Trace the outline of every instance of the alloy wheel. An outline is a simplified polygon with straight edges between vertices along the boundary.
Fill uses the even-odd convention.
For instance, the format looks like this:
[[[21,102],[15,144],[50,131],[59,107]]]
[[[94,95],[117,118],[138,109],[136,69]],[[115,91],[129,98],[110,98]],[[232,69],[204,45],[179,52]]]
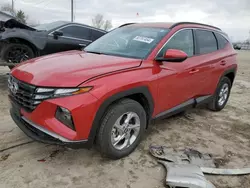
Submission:
[[[112,128],[111,137],[111,142],[114,148],[118,150],[122,150],[126,148],[127,148],[134,143],[137,138],[139,134],[140,128],[140,119],[138,115],[136,113],[132,112],[128,112],[123,114],[116,120],[116,121]]]
[[[28,60],[30,56],[28,49],[24,48],[26,47],[21,47],[17,46],[19,47],[14,47],[8,52],[7,57],[7,61],[10,63],[19,63],[23,61]]]
[[[229,86],[226,82],[221,88],[220,93],[219,91],[218,104],[220,106],[224,105],[224,104],[227,100],[229,92]]]

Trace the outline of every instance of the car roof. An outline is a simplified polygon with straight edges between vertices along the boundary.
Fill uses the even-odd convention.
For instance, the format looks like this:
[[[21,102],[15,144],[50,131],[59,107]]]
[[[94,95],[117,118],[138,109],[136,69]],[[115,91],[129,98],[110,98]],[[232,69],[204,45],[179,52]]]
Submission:
[[[80,23],[72,22],[65,21],[65,25],[75,24],[78,25],[85,26],[96,30],[100,30],[99,31],[107,33],[107,31],[102,29],[97,28],[92,26]]]
[[[175,27],[180,26],[187,27],[185,26],[192,27],[196,27],[207,28],[214,29],[220,31],[221,31],[221,29],[217,27],[210,25],[200,23],[192,22],[151,22],[147,23],[127,23],[120,26],[121,27],[128,26],[132,26],[130,25],[137,27],[153,27],[166,28],[171,29]]]
[[[141,27],[156,27],[165,28],[169,28],[175,23],[169,22],[149,22],[145,23],[127,23],[120,26],[121,27],[127,26],[131,26],[132,24],[132,26]]]

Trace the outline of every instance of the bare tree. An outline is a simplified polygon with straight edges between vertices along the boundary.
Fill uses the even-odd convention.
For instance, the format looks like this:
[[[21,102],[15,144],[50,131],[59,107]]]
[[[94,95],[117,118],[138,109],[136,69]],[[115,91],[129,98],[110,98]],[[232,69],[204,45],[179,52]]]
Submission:
[[[92,20],[92,25],[97,28],[101,29],[108,30],[112,28],[112,21],[110,20],[104,20],[104,16],[101,14],[97,14],[97,16],[96,14]]]
[[[112,28],[112,25],[111,20],[106,20],[103,26],[103,29],[107,31],[108,30]]]
[[[96,15],[95,16],[92,20],[92,25],[95,27],[100,29],[102,26],[104,22],[103,18],[104,20],[103,15],[99,14],[98,14]]]

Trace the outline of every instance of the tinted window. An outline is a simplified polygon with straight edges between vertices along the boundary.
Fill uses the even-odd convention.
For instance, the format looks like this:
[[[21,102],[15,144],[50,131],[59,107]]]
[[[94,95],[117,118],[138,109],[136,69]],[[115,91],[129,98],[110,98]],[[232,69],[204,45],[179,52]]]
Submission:
[[[76,26],[69,26],[65,27],[59,30],[63,32],[63,36],[76,38],[83,39],[91,40],[90,37],[90,29],[84,27]]]
[[[92,40],[95,40],[99,38],[105,34],[106,33],[95,30],[92,30]]]
[[[217,42],[215,36],[214,36],[213,32],[202,30],[196,30],[196,34],[198,46],[199,48],[198,50],[199,54],[204,54],[212,52],[217,50]]]
[[[220,34],[217,33],[215,34],[218,41],[218,43],[219,49],[223,49],[226,45],[228,42],[228,40]]]
[[[163,48],[158,55],[159,57],[163,57],[164,53],[169,49],[178,49],[183,51],[188,54],[189,58],[191,56],[193,56],[194,52],[194,46],[192,30],[188,29],[190,30],[184,30],[180,31],[175,34],[174,35],[166,44]]]

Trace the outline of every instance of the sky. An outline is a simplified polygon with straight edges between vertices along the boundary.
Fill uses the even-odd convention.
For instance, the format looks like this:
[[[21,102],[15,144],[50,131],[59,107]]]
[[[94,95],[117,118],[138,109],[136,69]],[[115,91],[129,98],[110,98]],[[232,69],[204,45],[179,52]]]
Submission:
[[[213,25],[219,27],[226,32],[233,41],[242,41],[248,39],[250,35],[250,0],[74,0],[74,21],[91,25],[91,19],[97,14],[103,14],[105,18],[112,20],[113,27],[116,27],[122,24],[132,22],[173,22],[184,21],[199,22]],[[22,9],[29,17],[29,22],[46,23],[61,20],[66,20],[70,21],[71,18],[70,7],[71,0],[14,0],[14,5],[15,9]],[[0,0],[0,6],[7,3],[11,3],[11,0]]]

